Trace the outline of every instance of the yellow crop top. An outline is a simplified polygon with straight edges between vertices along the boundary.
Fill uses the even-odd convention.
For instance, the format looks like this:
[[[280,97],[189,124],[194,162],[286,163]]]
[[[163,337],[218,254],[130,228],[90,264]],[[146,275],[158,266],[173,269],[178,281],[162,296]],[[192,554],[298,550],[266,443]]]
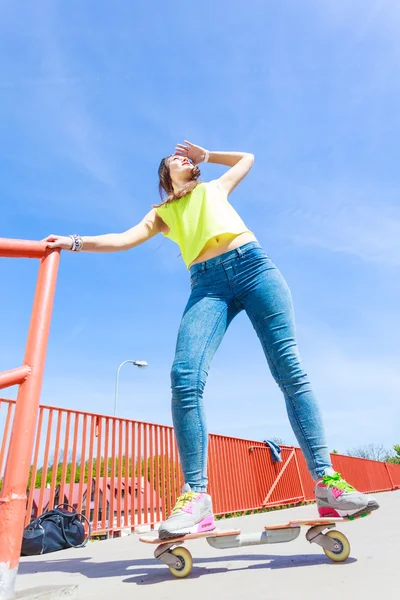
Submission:
[[[198,184],[191,193],[171,203],[162,205],[155,210],[171,231],[163,234],[176,243],[180,248],[183,259],[187,267],[197,258],[208,241],[214,237],[226,233],[240,234],[246,232],[250,232],[238,214],[229,202],[226,193],[216,179],[210,182]]]

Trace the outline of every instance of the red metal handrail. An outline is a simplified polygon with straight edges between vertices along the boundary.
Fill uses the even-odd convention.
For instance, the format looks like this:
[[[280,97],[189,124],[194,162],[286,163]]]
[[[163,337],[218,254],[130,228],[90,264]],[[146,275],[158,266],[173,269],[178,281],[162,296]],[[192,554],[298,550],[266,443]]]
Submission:
[[[47,249],[46,243],[37,241],[32,241],[16,239],[0,238],[0,257],[17,258],[38,258],[40,259],[44,257],[49,253]],[[54,252],[59,253],[58,251],[52,251]]]
[[[60,255],[58,250],[48,251],[44,242],[7,239],[0,239],[0,257],[19,258],[39,258],[40,264],[23,365],[0,375],[0,388],[19,384],[17,399],[0,499],[0,600],[11,598],[14,594],[15,579],[19,562],[22,534],[25,520],[27,496],[26,494],[39,404],[57,275]]]
[[[31,369],[28,365],[24,365],[19,367],[0,373],[0,389],[22,384],[31,373]]]

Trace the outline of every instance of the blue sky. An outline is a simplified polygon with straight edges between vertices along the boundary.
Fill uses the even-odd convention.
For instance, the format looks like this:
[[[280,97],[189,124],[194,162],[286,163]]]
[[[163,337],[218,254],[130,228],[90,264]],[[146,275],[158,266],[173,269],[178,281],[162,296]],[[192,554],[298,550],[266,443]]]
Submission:
[[[34,3],[19,1],[0,5],[0,21],[2,142],[0,152],[2,192],[0,236],[39,240],[50,233],[91,235],[127,229],[137,223],[157,199],[157,169],[159,160],[185,138],[213,150],[246,150],[256,155],[253,171],[231,196],[231,201],[287,279],[294,297],[300,351],[324,414],[329,446],[341,451],[372,442],[389,446],[399,442],[400,380],[398,336],[400,323],[400,230],[399,175],[400,9],[396,0],[328,0],[227,2],[165,3],[42,1]],[[147,360],[150,368],[141,371],[125,365],[120,378],[119,415],[164,424],[171,424],[169,376],[180,318],[190,290],[187,272],[175,244],[159,236],[142,246],[126,253],[62,255],[42,398],[43,403],[111,414],[116,368],[125,359]],[[282,396],[270,374],[257,338],[244,313],[234,321],[213,362],[205,395],[210,432],[257,439],[276,436],[295,444]],[[3,291],[0,297],[2,320],[1,371],[21,364],[38,262],[0,260]],[[205,179],[217,177],[223,168],[207,164],[201,171]]]

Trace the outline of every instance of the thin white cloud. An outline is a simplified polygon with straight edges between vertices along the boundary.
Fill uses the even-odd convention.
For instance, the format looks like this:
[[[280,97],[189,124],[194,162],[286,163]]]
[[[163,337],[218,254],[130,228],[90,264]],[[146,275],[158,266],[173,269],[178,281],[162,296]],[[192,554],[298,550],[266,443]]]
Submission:
[[[78,340],[80,335],[86,330],[88,326],[88,322],[87,319],[81,318],[83,319],[79,319],[76,323],[71,329],[66,332],[65,337],[65,341],[74,341]]]
[[[320,248],[333,252],[354,255],[365,261],[395,267],[400,267],[400,208],[398,204],[398,189],[386,190],[372,185],[367,189],[364,182],[358,186],[356,182],[337,182],[333,186],[318,184],[313,188],[286,184],[285,194],[290,199],[286,205],[275,206],[276,211],[274,220],[275,230],[281,237],[299,246],[308,246]],[[295,197],[296,204],[292,203]]]
[[[122,183],[123,179],[117,157],[112,151],[114,139],[106,124],[96,117],[93,108],[95,94],[100,92],[96,86],[102,73],[86,73],[67,43],[69,39],[53,2],[41,2],[27,10],[26,18],[31,20],[30,35],[20,39],[25,51],[37,57],[37,67],[31,76],[9,73],[3,79],[0,86],[6,93],[14,94],[17,99],[13,113],[18,127],[24,127],[28,141],[39,139],[42,157],[33,157],[22,147],[20,153],[14,157],[15,162],[28,166],[45,168],[49,157],[63,169],[62,177],[68,169],[74,172],[69,191],[57,187],[57,171],[53,172],[46,195],[40,185],[32,190],[26,209],[36,214],[42,206],[47,211],[50,205],[53,217],[64,215],[76,219],[77,214],[83,219],[93,214],[93,223],[105,223],[112,213],[115,220],[123,217],[132,219],[132,199]],[[4,34],[7,38],[11,26],[15,24],[17,16],[9,14],[10,27],[3,24]],[[22,183],[15,183],[17,196],[21,195]],[[79,182],[72,194],[74,180]],[[69,207],[68,214],[65,215],[65,206]]]
[[[65,143],[67,143],[67,150],[70,159],[79,163],[96,179],[107,186],[115,187],[116,178],[115,168],[105,150],[107,144],[104,139],[101,144],[102,132],[90,112],[86,107],[87,101],[82,90],[82,86],[76,83],[75,78],[68,73],[75,68],[62,43],[63,35],[57,17],[54,13],[54,6],[49,3],[44,3],[38,9],[38,18],[37,22],[40,33],[40,42],[42,49],[42,65],[43,75],[46,83],[38,88],[41,99],[47,104],[52,121],[63,138],[64,146],[60,138],[59,147],[66,151]],[[54,81],[63,84],[62,86],[48,85]]]
[[[316,0],[312,0],[308,4],[318,8],[317,12],[320,20],[324,23],[325,26],[335,27],[343,25],[347,26],[352,25],[353,39],[358,40],[362,38],[370,29],[377,20],[380,22],[390,20],[399,15],[399,7],[396,0],[353,0],[350,2],[342,2],[335,0],[324,0],[323,5]]]

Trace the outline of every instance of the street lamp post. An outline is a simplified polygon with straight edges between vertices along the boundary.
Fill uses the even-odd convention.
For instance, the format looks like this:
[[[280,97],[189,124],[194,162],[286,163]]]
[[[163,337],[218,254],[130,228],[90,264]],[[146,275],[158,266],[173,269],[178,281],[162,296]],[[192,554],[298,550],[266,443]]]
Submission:
[[[148,363],[145,361],[143,361],[125,360],[119,365],[116,376],[115,392],[114,407],[114,416],[116,416],[117,405],[118,393],[119,375],[121,367],[126,363],[130,363],[134,366],[141,368],[147,367]]]

